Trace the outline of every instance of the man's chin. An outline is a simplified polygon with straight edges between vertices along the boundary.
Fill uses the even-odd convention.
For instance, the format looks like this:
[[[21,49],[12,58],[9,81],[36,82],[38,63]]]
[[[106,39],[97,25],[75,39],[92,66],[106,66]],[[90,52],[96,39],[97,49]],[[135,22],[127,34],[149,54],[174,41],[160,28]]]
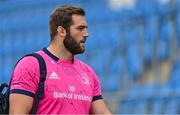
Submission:
[[[81,54],[85,52],[85,49],[82,49],[82,50],[75,53],[74,55]]]

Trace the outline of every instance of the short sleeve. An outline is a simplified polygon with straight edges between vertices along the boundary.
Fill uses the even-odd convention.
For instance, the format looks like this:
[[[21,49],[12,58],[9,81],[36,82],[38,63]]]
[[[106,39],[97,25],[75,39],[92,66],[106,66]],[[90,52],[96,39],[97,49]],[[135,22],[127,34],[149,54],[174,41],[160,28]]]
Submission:
[[[10,93],[15,93],[27,95],[33,97],[34,97],[36,91],[38,86],[39,77],[40,75],[39,71],[39,67],[38,60],[31,56],[27,56],[29,57],[25,57],[19,61],[19,62],[16,66],[13,72],[12,77],[10,89]]]
[[[96,72],[91,73],[93,74],[94,85],[93,92],[93,100],[91,101],[100,100],[98,99],[103,99],[102,95],[101,90],[100,82],[96,74],[94,73]]]

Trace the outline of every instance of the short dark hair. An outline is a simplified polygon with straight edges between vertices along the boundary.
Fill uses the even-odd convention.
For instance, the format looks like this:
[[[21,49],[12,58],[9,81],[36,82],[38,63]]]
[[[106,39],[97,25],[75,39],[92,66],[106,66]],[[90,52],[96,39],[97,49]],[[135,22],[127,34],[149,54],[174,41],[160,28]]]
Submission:
[[[51,40],[51,42],[57,33],[57,27],[60,26],[61,26],[67,30],[65,31],[69,31],[69,29],[72,24],[72,16],[73,14],[77,14],[80,15],[85,16],[85,12],[81,7],[77,6],[67,5],[62,5],[64,6],[60,6],[55,9],[52,13],[50,17],[49,23],[49,27]]]

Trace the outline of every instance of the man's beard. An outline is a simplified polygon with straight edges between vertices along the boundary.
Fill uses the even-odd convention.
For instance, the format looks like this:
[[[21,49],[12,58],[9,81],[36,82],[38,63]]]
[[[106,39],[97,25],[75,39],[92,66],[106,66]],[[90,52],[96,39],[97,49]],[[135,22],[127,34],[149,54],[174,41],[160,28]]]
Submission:
[[[84,41],[81,42],[80,40],[79,44],[70,34],[71,33],[68,33],[63,41],[63,43],[66,49],[72,53],[74,55],[82,53],[86,50],[80,46],[80,43],[85,43],[85,41],[83,42]]]

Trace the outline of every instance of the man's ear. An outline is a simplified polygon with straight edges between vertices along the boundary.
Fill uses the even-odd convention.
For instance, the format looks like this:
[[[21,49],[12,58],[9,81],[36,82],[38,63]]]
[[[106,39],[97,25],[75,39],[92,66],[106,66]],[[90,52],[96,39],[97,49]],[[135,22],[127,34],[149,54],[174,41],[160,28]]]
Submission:
[[[62,26],[58,26],[57,29],[57,34],[63,37],[67,36],[66,35],[66,31]]]

